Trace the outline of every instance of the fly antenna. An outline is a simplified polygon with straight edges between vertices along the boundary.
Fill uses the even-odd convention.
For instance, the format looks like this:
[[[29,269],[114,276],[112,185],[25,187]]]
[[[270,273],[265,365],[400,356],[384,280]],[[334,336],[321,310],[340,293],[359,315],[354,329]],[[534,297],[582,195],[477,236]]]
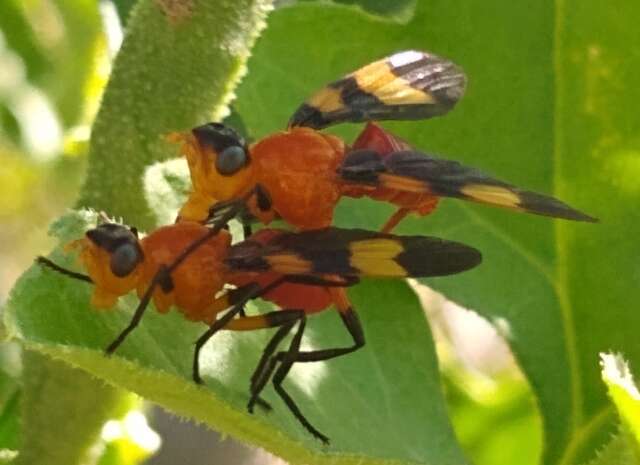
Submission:
[[[47,258],[43,256],[39,256],[34,260],[38,264],[49,268],[53,270],[71,278],[90,283],[93,283],[93,280],[87,275],[80,273],[78,273],[60,266],[55,263]]]

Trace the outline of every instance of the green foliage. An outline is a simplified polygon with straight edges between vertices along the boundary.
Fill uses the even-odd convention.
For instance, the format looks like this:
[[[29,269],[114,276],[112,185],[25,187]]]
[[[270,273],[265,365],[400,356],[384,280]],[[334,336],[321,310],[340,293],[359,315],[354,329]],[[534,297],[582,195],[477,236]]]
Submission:
[[[599,226],[561,222],[447,200],[431,218],[405,220],[398,232],[431,234],[466,242],[484,251],[483,267],[460,276],[430,280],[428,284],[493,322],[508,341],[534,393],[542,420],[543,451],[536,450],[540,435],[522,384],[496,392],[493,411],[477,409],[462,385],[446,382],[455,427],[467,455],[477,464],[524,463],[516,454],[541,455],[544,465],[638,463],[626,432],[619,433],[615,411],[599,378],[598,351],[622,351],[634,367],[640,365],[638,290],[636,283],[640,222],[634,208],[640,196],[637,184],[640,123],[636,109],[638,61],[629,58],[629,47],[640,40],[635,22],[640,6],[631,2],[616,8],[598,1],[550,0],[527,5],[499,0],[488,3],[428,1],[381,2],[344,0],[342,6],[301,2],[275,11],[249,62],[249,74],[237,90],[234,116],[254,138],[282,128],[293,110],[313,90],[371,60],[405,48],[429,49],[462,65],[471,79],[466,97],[452,114],[434,121],[385,125],[421,149],[446,154],[521,186],[556,195],[602,220]],[[164,317],[151,312],[114,358],[105,358],[100,351],[126,323],[136,299],[128,296],[114,311],[98,314],[88,306],[89,287],[46,270],[30,269],[16,287],[8,310],[10,332],[29,348],[66,361],[116,385],[130,389],[173,410],[275,452],[294,463],[467,463],[453,435],[440,385],[433,343],[419,304],[403,282],[366,282],[349,292],[361,314],[367,337],[367,348],[342,360],[296,367],[288,386],[310,419],[334,440],[328,449],[310,438],[270,391],[266,395],[276,411],[246,415],[247,379],[269,334],[217,335],[204,353],[206,388],[193,386],[189,372],[192,343],[204,327],[184,321],[175,311]],[[184,190],[183,180],[169,165],[158,165],[143,177],[145,167],[174,153],[160,138],[163,133],[222,116],[264,12],[241,1],[235,8],[219,9],[211,2],[194,2],[198,15],[182,9],[159,12],[157,8],[183,2],[143,1],[129,16],[130,28],[94,128],[87,182],[80,204],[104,209],[142,227],[171,219],[172,189]],[[342,202],[335,220],[341,226],[378,227],[392,209],[364,199]],[[308,343],[320,347],[344,344],[348,339],[334,314],[327,312],[311,319]],[[66,240],[79,234],[92,220],[71,214],[56,231]],[[350,140],[361,126],[347,125],[334,130]],[[235,27],[221,28],[218,14],[229,14]],[[48,65],[39,57],[30,73],[36,76]],[[74,263],[56,251],[56,261]],[[27,39],[23,52],[35,54]],[[124,12],[128,2],[117,2]]]
[[[600,451],[598,453],[596,458],[591,461],[588,465],[637,465],[640,463],[635,456],[633,452],[629,447],[628,439],[624,435],[618,434],[612,438],[610,442]]]
[[[91,448],[97,440],[105,417],[108,417],[120,401],[120,392],[101,381],[60,362],[54,362],[40,353],[28,351],[24,351],[23,356],[24,370],[24,379],[22,406],[22,446],[15,461],[15,465],[29,465],[39,463],[57,465],[81,463],[86,461]]]
[[[628,366],[625,360],[620,355],[602,354],[602,376],[608,390],[608,393],[616,408],[621,421],[621,429],[623,434],[626,438],[626,446],[625,448],[635,461],[634,463],[640,463],[640,393]]]
[[[122,24],[126,24],[129,18],[129,15],[135,3],[135,0],[114,0],[113,3],[114,4],[119,18]]]
[[[12,463],[12,461],[16,458],[17,454],[16,452],[12,450],[3,449],[1,450],[0,451],[0,464],[4,465],[8,465]]]
[[[392,2],[384,0],[326,0],[327,2],[331,1],[336,4],[348,5],[361,12],[371,15],[374,19],[397,22],[404,24],[411,20],[415,11],[417,0],[396,0]]]
[[[496,465],[536,465],[540,460],[542,437],[539,417],[535,412],[533,399],[527,387],[518,376],[515,380],[512,373],[495,375],[488,379],[483,374],[465,371],[461,367],[449,366],[445,363],[446,368],[443,375],[451,418],[457,437],[474,463]]]
[[[21,396],[21,392],[18,384],[15,379],[4,371],[0,371],[0,404],[2,408],[0,412],[0,450],[18,450],[20,438],[19,411],[19,405]]]
[[[45,71],[47,64],[47,60],[43,51],[39,46],[32,30],[27,22],[23,13],[20,9],[18,1],[12,0],[7,0],[2,7],[2,15],[0,15],[0,29],[8,46],[23,58],[26,66],[26,71],[27,77],[31,80],[38,80]]]

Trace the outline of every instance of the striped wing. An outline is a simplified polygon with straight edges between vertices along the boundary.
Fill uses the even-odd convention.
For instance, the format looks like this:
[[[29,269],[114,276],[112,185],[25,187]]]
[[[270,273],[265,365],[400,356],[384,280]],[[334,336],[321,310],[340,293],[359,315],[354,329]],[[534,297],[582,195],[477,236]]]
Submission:
[[[491,177],[474,168],[465,166],[455,161],[440,159],[413,150],[405,150],[383,155],[373,150],[358,150],[348,153],[339,172],[342,179],[350,183],[376,185],[402,192],[409,192],[419,194],[428,193],[444,197],[453,197],[540,215],[579,221],[596,222],[597,220],[552,197],[522,189]]]
[[[265,241],[251,239],[233,246],[225,262],[235,271],[272,271],[289,275],[337,275],[345,277],[369,276],[374,277],[419,277],[440,276],[458,273],[473,268],[481,262],[481,255],[478,250],[460,243],[426,236],[402,236],[379,233],[356,229],[326,228],[295,233],[282,231]]]
[[[400,52],[365,66],[320,90],[297,109],[289,122],[289,127],[298,126],[305,126],[318,129],[342,122],[358,122],[376,120],[410,120],[425,119],[444,114],[451,110],[462,96],[466,85],[466,78],[461,68],[449,61],[430,53],[411,50]]]

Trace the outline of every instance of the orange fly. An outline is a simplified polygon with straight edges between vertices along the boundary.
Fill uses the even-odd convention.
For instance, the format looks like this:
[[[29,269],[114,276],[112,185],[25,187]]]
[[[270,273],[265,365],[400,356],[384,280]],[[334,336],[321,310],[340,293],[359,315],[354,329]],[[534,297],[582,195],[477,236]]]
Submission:
[[[204,124],[186,133],[172,133],[168,140],[182,143],[182,150],[188,161],[194,190],[179,214],[181,220],[204,221],[215,202],[233,201],[253,190],[256,194],[247,203],[248,211],[266,225],[277,216],[299,229],[321,228],[331,225],[335,206],[342,196],[358,197],[365,196],[395,204],[399,209],[381,229],[388,233],[410,211],[424,216],[432,211],[441,197],[453,197],[524,212],[572,220],[594,222],[593,218],[552,197],[525,190],[491,177],[475,169],[414,150],[408,144],[371,122],[375,120],[414,120],[442,115],[452,109],[465,92],[466,78],[461,69],[450,61],[426,52],[404,51],[367,65],[321,89],[295,111],[287,130],[270,135],[250,145],[231,128],[219,123]],[[339,122],[369,122],[352,147],[336,136],[323,133],[318,130]]]
[[[357,314],[339,288],[355,284],[362,276],[383,277],[423,277],[448,275],[471,269],[480,263],[481,255],[476,249],[456,242],[421,236],[401,236],[357,230],[327,228],[299,233],[270,229],[261,230],[245,241],[232,245],[230,234],[221,227],[236,212],[231,209],[223,220],[210,228],[190,221],[162,227],[139,240],[136,230],[120,224],[106,223],[88,231],[84,237],[70,244],[70,248],[79,251],[79,259],[87,275],[63,268],[44,257],[38,257],[38,262],[70,277],[94,284],[92,304],[97,307],[112,307],[119,297],[136,289],[140,302],[128,326],[107,346],[106,353],[112,354],[138,324],[151,300],[162,314],[175,305],[188,319],[205,323],[209,326],[196,343],[193,361],[193,379],[200,384],[199,354],[202,347],[219,329],[243,331],[277,327],[277,331],[265,348],[251,379],[249,410],[257,403],[269,408],[259,395],[270,379],[276,391],[303,426],[318,439],[328,443],[328,438],[308,422],[282,384],[294,362],[327,360],[363,347],[365,339]],[[334,304],[353,339],[353,346],[313,351],[299,351],[307,314],[323,310]],[[257,296],[275,303],[282,309],[265,314],[246,316],[243,305]],[[297,323],[297,329],[287,350],[276,353],[279,344]],[[234,284],[236,288],[226,289],[225,284]]]

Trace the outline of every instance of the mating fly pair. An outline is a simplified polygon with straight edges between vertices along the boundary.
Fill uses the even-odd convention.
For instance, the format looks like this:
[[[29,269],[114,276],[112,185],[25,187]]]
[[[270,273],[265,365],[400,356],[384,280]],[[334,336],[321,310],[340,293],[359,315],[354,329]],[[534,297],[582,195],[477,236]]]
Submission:
[[[263,229],[244,241],[231,246],[231,236],[222,226],[237,212],[233,209],[211,227],[185,222],[159,228],[140,240],[136,230],[120,224],[106,223],[88,231],[84,238],[72,242],[68,247],[77,251],[86,275],[64,268],[44,257],[38,257],[39,263],[67,276],[94,284],[92,304],[97,307],[112,307],[120,297],[135,289],[141,299],[128,326],[107,346],[106,353],[112,354],[139,323],[151,300],[162,314],[175,305],[188,319],[205,323],[209,326],[196,342],[193,360],[193,379],[200,384],[199,354],[205,343],[220,330],[246,331],[264,328],[278,328],[265,348],[250,381],[249,412],[256,404],[271,408],[259,395],[271,379],[276,391],[294,415],[309,432],[325,443],[329,440],[307,420],[282,384],[294,362],[327,360],[352,351],[364,345],[364,335],[356,313],[338,289],[355,284],[362,277],[424,277],[454,274],[474,267],[480,263],[481,255],[477,250],[459,243],[423,236],[398,236],[361,230],[326,228],[298,233],[272,229]],[[354,347],[306,351],[299,350],[308,315],[325,309],[334,304],[354,340]],[[257,315],[247,315],[244,311],[245,303],[257,297],[279,304],[279,310]],[[279,344],[298,325],[288,349],[278,351]],[[231,290],[226,284],[236,285]]]
[[[311,434],[326,442],[327,438],[308,421],[281,384],[294,363],[326,360],[353,352],[365,344],[364,332],[344,289],[363,276],[381,277],[440,276],[464,271],[477,265],[481,259],[479,251],[459,243],[426,237],[387,234],[409,212],[426,215],[435,208],[440,197],[455,197],[526,212],[590,222],[594,219],[553,198],[523,190],[452,161],[440,159],[414,150],[408,144],[378,127],[371,120],[427,118],[447,113],[464,93],[465,78],[458,66],[429,53],[410,51],[399,53],[364,67],[322,89],[296,111],[286,131],[274,134],[249,146],[233,129],[217,123],[206,124],[184,134],[172,133],[170,140],[182,142],[191,173],[193,192],[179,214],[179,224],[162,228],[139,240],[131,229],[113,224],[98,226],[76,245],[88,277],[60,267],[41,257],[41,262],[61,272],[95,284],[94,304],[111,305],[117,297],[136,288],[141,300],[128,327],[109,346],[106,352],[113,352],[139,322],[151,299],[162,312],[175,304],[187,317],[210,325],[196,344],[193,363],[193,378],[199,383],[198,354],[205,342],[221,329],[242,331],[270,327],[278,328],[265,348],[250,382],[249,410],[257,403],[266,405],[258,396],[269,380],[292,413]],[[334,208],[342,196],[359,197],[366,196],[395,204],[398,208],[379,233],[331,228]],[[354,343],[350,346],[309,351],[299,350],[307,315],[324,309],[334,304]],[[243,209],[265,224],[278,216],[303,232],[263,230],[233,246],[223,225]],[[352,146],[318,129],[344,121],[368,121],[367,127]],[[277,303],[283,310],[247,317],[242,306],[256,296]],[[279,343],[298,325],[287,349],[278,351]],[[213,215],[212,228],[185,221],[203,222]],[[224,283],[237,285],[236,289],[223,291]]]
[[[203,222],[229,211],[226,207],[243,204],[246,213],[265,225],[278,217],[302,231],[330,227],[336,205],[341,197],[368,197],[395,205],[397,210],[380,229],[387,234],[409,213],[426,215],[433,211],[442,197],[451,197],[524,212],[571,220],[593,222],[597,220],[552,197],[525,190],[487,175],[476,169],[415,150],[409,144],[379,127],[374,121],[425,119],[445,114],[455,106],[465,91],[466,78],[459,66],[433,54],[416,51],[404,51],[367,65],[321,89],[295,111],[289,122],[287,130],[270,135],[250,145],[232,128],[219,123],[207,123],[188,132],[170,134],[168,140],[181,143],[190,168],[193,189],[177,220]],[[309,352],[289,351],[286,364],[325,360],[352,352],[364,345],[364,335],[344,289],[334,288],[330,293],[354,342],[350,347]],[[366,127],[351,146],[335,136],[321,132],[324,127],[343,122],[367,122]],[[317,437],[323,437],[291,403],[285,401],[296,417]],[[465,252],[472,263],[472,254]],[[432,260],[428,255],[419,259]]]

